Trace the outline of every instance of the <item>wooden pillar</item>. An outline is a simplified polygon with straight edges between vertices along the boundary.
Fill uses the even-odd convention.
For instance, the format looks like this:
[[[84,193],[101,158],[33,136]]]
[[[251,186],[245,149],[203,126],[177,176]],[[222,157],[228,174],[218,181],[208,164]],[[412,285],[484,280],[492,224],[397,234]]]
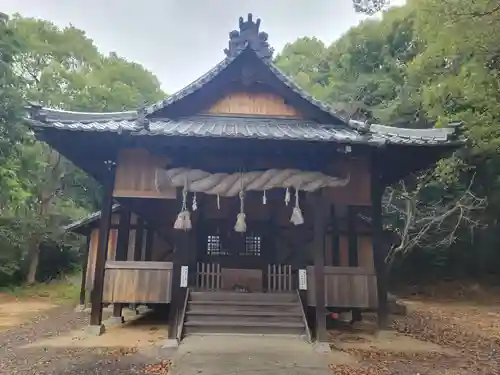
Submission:
[[[127,260],[128,247],[129,243],[130,230],[131,218],[131,211],[127,208],[121,205],[120,210],[117,243],[116,247],[115,260],[118,261],[122,261]],[[115,303],[113,306],[113,317],[118,318],[122,318],[122,313],[123,303]]]
[[[196,272],[197,252],[198,248],[197,243],[197,238],[195,233],[190,233],[189,238],[188,245],[187,249],[189,253],[187,262],[188,268],[188,286],[195,286],[196,282]]]
[[[171,301],[169,315],[169,332],[168,339],[177,339],[178,333],[180,312],[183,306],[184,299],[187,288],[181,288],[180,284],[181,272],[181,267],[184,265],[188,265],[189,259],[189,232],[181,230],[174,230],[174,246],[172,278]],[[177,195],[178,198],[182,196],[182,191],[178,188]]]
[[[86,281],[87,275],[88,261],[90,249],[91,233],[91,231],[87,234],[86,239],[86,245],[83,263],[82,278],[81,283],[80,298],[79,298],[81,306],[85,306],[86,300]]]
[[[335,206],[331,204],[330,211],[330,218],[332,229],[332,266],[340,266],[340,241],[339,228]]]
[[[90,325],[101,327],[102,321],[103,295],[105,264],[108,250],[108,245],[111,222],[113,197],[112,197],[115,175],[115,163],[110,160],[106,161],[107,175],[104,182],[103,191],[100,223],[98,243],[95,265],[93,289],[91,295],[91,308]]]
[[[319,342],[327,342],[328,338],[326,328],[326,318],[327,310],[325,304],[325,300],[324,259],[324,251],[325,237],[329,207],[323,196],[321,189],[313,193],[314,230],[313,248],[314,254],[314,274],[315,290],[316,312],[316,340]]]
[[[376,157],[372,157],[371,180],[372,219],[372,237],[374,263],[377,281],[378,311],[378,324],[380,329],[384,329],[388,327],[389,323],[389,312],[387,294],[387,276],[385,260],[387,252],[384,246],[382,216],[382,197],[384,189],[380,176],[380,168]]]
[[[357,267],[359,263],[358,254],[358,246],[357,221],[357,211],[356,207],[352,206],[348,206],[347,220],[348,222],[348,263],[349,267]]]
[[[151,225],[148,225],[146,233],[145,255],[144,258],[145,261],[151,261],[152,259],[153,244],[154,242],[155,232]]]
[[[181,272],[181,267],[188,264],[188,257],[189,233],[186,231],[177,230],[175,241],[173,260],[172,285],[172,289],[171,293],[172,297],[170,305],[169,320],[169,339],[175,339],[177,338],[179,322],[179,317],[183,304],[184,293],[186,288],[181,288],[180,284]]]
[[[144,233],[144,221],[142,218],[138,217],[137,219],[135,240],[134,249],[134,253],[133,260],[136,261],[140,261],[142,256],[143,245]]]

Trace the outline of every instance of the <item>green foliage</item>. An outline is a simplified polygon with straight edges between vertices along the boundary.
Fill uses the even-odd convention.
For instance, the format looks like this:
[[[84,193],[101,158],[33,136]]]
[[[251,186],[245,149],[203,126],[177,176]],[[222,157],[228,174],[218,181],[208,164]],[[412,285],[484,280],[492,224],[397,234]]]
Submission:
[[[385,7],[389,5],[390,1],[391,0],[352,0],[355,11],[361,13],[365,13],[371,15],[381,10]]]
[[[70,276],[66,275],[50,281],[51,282],[38,283],[31,285],[26,285],[22,284],[18,285],[0,288],[0,292],[9,294],[18,298],[30,298],[45,299],[55,304],[73,304],[78,300],[80,288],[81,273],[77,272]]]
[[[409,0],[404,6],[387,10],[379,20],[368,20],[353,28],[328,47],[313,38],[302,38],[288,45],[278,57],[276,63],[315,96],[328,102],[342,115],[397,126],[423,128],[461,121],[465,124],[464,133],[469,141],[468,146],[453,157],[439,162],[435,170],[407,181],[405,186],[408,190],[403,192],[399,185],[390,190],[399,194],[400,212],[409,207],[413,213],[443,215],[446,219],[427,233],[425,243],[419,243],[420,250],[411,255],[413,261],[425,259],[423,270],[442,269],[448,267],[465,272],[481,269],[484,273],[492,271],[491,261],[495,260],[498,269],[497,243],[493,246],[498,230],[497,218],[500,213],[500,126],[500,48],[497,37],[500,32],[500,7],[496,0]],[[368,13],[385,5],[371,1],[362,1],[358,10]],[[405,223],[393,213],[388,218],[400,233],[404,231]],[[483,197],[487,199],[488,207],[479,211],[466,205],[476,202],[484,202]],[[417,217],[415,223],[428,223],[424,217]],[[490,244],[482,249],[477,246],[480,242]],[[445,232],[451,236],[445,242],[442,237]],[[480,267],[471,257],[476,257],[482,262]],[[404,268],[400,262],[404,257],[397,261],[400,270]],[[412,228],[417,232],[422,228],[417,226]]]
[[[44,143],[37,142],[32,135],[21,123],[24,102],[34,102],[60,109],[79,111],[118,111],[137,108],[146,102],[151,103],[165,97],[157,78],[138,64],[129,62],[113,53],[108,56],[102,55],[83,31],[71,26],[62,29],[49,22],[15,15],[12,19],[2,18],[0,25],[1,40],[0,115],[0,207],[2,213],[0,221],[0,285],[25,279],[32,284],[37,276],[38,280],[54,278],[61,270],[72,268],[79,259],[77,250],[81,244],[81,239],[76,239],[62,232],[63,225],[96,209],[100,190],[97,183]]]

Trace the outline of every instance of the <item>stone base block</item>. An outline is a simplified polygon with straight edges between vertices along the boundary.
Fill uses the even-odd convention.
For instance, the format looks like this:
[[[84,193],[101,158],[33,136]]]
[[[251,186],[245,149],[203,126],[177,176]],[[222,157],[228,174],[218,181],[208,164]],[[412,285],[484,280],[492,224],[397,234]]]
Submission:
[[[76,306],[74,311],[77,312],[85,312],[86,310],[86,306],[84,305],[78,305]]]
[[[162,347],[163,348],[177,348],[179,345],[179,343],[177,339],[167,339],[163,342]]]
[[[124,317],[122,316],[117,317],[113,316],[109,318],[103,323],[107,326],[115,326],[123,324],[125,321]]]
[[[101,325],[90,325],[85,328],[85,333],[92,336],[98,336],[102,335],[105,331],[105,327],[102,323]]]
[[[325,342],[315,342],[313,345],[313,350],[317,353],[324,354],[331,353],[331,351],[330,344]]]

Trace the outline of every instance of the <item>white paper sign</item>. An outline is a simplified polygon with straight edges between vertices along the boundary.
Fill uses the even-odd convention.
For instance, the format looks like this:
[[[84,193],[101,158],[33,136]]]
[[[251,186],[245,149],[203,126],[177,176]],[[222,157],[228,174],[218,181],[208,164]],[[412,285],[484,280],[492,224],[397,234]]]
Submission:
[[[307,290],[307,274],[306,269],[299,269],[299,290]]]
[[[181,272],[180,287],[184,287],[183,288],[187,287],[188,281],[188,266],[181,266]]]

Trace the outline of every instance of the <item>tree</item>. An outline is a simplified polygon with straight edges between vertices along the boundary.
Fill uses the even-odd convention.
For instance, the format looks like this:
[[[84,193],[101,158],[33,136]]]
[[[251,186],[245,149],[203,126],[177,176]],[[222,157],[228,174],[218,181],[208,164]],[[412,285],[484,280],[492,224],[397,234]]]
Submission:
[[[22,107],[21,97],[16,89],[19,85],[19,81],[13,71],[12,63],[18,51],[19,44],[15,37],[14,32],[8,25],[8,17],[0,12],[0,218],[0,249],[0,282],[3,275],[11,275],[16,271],[20,252],[20,247],[16,237],[15,223],[9,223],[5,225],[4,217],[9,205],[18,203],[23,197],[21,182],[17,173],[19,167],[18,158],[18,143],[21,137],[19,130],[15,125],[19,123]]]
[[[392,248],[388,256],[389,260],[401,254],[405,255],[415,249],[428,248],[432,249],[452,247],[461,235],[461,231],[465,228],[470,231],[475,231],[484,227],[480,220],[487,203],[486,199],[477,196],[471,191],[474,181],[472,177],[468,186],[460,186],[460,191],[453,191],[437,179],[433,179],[432,172],[419,176],[414,187],[410,188],[406,181],[400,181],[396,186],[392,186],[387,189],[384,201],[384,212],[391,223],[390,228],[398,235],[399,240]]]
[[[314,40],[303,38],[288,45],[277,58],[277,64],[319,98],[325,100],[339,110],[341,115],[395,126],[416,127],[444,126],[453,122],[462,122],[464,134],[468,139],[467,147],[452,157],[441,161],[436,169],[408,179],[388,188],[387,221],[401,236],[401,243],[397,249],[401,254],[426,253],[428,262],[444,267],[450,266],[456,257],[460,257],[463,271],[480,258],[483,271],[500,264],[500,256],[496,256],[491,244],[479,249],[476,245],[484,238],[500,241],[495,234],[498,230],[497,218],[500,213],[500,127],[500,106],[500,52],[496,36],[500,31],[500,13],[495,9],[499,1],[485,0],[468,1],[464,0],[408,0],[405,6],[384,11],[379,19],[369,19],[349,31],[319,54]],[[373,2],[363,2],[358,9],[366,11],[368,6],[379,6]],[[310,67],[321,67],[321,79],[317,78],[316,71]]]
[[[352,0],[355,11],[361,13],[365,13],[371,15],[372,15],[382,10],[387,6],[389,5],[390,1],[391,0]]]
[[[84,32],[72,26],[61,29],[46,21],[26,18],[16,15],[8,23],[21,47],[10,63],[20,80],[20,95],[26,101],[37,102],[43,105],[67,110],[84,111],[117,111],[137,108],[146,102],[151,103],[165,97],[157,78],[138,64],[131,63],[113,53],[108,56],[101,55],[93,43]],[[22,225],[18,227],[23,238],[23,248],[28,249],[28,254],[23,255],[28,261],[26,281],[32,284],[35,280],[43,242],[58,242],[62,235],[60,228],[65,223],[95,208],[95,193],[98,189],[96,182],[79,170],[47,145],[37,142],[29,132],[25,131],[23,135],[22,152],[18,159],[18,168],[16,175],[22,183],[22,189],[25,194],[18,206],[10,205],[9,213],[12,220],[22,221]]]
[[[21,121],[22,105],[22,99],[17,89],[20,82],[13,70],[13,62],[19,52],[19,42],[16,37],[13,30],[8,24],[8,17],[0,12],[0,212],[10,202],[22,196],[21,191],[20,182],[15,174],[18,167],[17,158],[18,144],[22,136],[22,132],[16,125]]]

